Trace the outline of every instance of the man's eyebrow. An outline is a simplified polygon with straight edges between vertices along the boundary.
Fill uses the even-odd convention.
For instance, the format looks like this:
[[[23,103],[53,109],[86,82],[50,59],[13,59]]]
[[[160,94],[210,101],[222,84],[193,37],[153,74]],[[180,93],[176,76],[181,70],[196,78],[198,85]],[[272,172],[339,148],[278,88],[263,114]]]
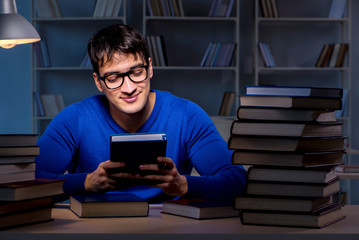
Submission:
[[[114,74],[123,74],[128,72],[131,71],[136,68],[144,65],[143,63],[139,63],[135,65],[131,67],[130,67],[129,71],[125,72],[119,72],[115,71],[111,72],[106,72],[105,71],[104,76],[106,76]]]

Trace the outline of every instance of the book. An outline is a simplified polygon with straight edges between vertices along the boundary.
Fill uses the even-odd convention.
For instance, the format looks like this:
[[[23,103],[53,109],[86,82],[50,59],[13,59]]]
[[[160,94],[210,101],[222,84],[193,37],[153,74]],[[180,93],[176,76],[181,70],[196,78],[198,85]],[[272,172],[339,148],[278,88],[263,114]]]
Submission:
[[[328,67],[336,67],[336,64],[340,49],[341,44],[339,43],[335,43],[334,46],[332,54],[328,64]]]
[[[32,209],[28,210],[9,214],[1,215],[0,216],[0,229],[3,229],[12,227],[25,225],[43,222],[54,220],[52,218],[52,208],[50,207],[46,207],[48,208]]]
[[[149,205],[147,201],[141,198],[134,194],[128,193],[123,193],[110,192],[103,194],[95,194],[73,195],[70,196],[70,208],[77,216],[82,217],[144,217],[148,216],[149,209]]]
[[[38,135],[36,134],[0,134],[0,146],[7,146],[5,147],[14,146],[35,146],[37,142]]]
[[[13,146],[11,147],[0,147],[0,157],[6,157],[25,156],[29,156],[39,155],[40,151],[38,146],[26,147],[21,147]]]
[[[239,217],[239,211],[234,209],[233,201],[228,201],[213,199],[181,199],[177,200],[171,200],[163,202],[162,212],[165,213],[180,216],[197,219],[211,219],[216,218],[235,217]]]
[[[297,197],[283,197],[250,195],[245,195],[236,196],[235,201],[234,208],[240,210],[253,210],[276,211],[301,212],[311,212],[318,209],[329,205],[334,203],[333,196],[321,197],[317,198]]]
[[[292,121],[315,122],[336,122],[335,110],[327,110],[297,109],[275,108],[248,107],[239,107],[237,110],[237,118],[240,119],[256,120],[275,121]]]
[[[342,132],[342,122],[318,123],[313,123],[293,122],[289,123],[285,122],[279,122],[257,121],[237,120],[232,123],[230,131],[232,135],[243,135],[266,136],[277,136],[300,137],[322,137],[341,136]]]
[[[248,95],[241,95],[240,100],[241,106],[247,106],[268,107],[272,107],[291,108],[296,109],[300,108],[305,109],[319,109],[324,110],[322,109],[340,110],[342,107],[342,100],[338,98],[331,98],[309,97],[285,96],[268,96],[260,95],[262,96]]]
[[[234,102],[235,98],[235,92],[231,92],[228,91],[224,92],[218,115],[221,116],[229,116],[233,107]]]
[[[342,18],[343,16],[346,4],[346,0],[332,0],[332,1],[329,13],[329,18]]]
[[[0,201],[0,216],[6,214],[18,212],[27,210],[32,209],[43,208],[52,206],[54,202],[52,197],[46,197],[42,198],[38,198],[25,200],[19,201]]]
[[[256,136],[251,136],[231,135],[228,141],[228,145],[229,149],[236,150],[252,150],[275,151],[285,151],[289,152],[296,151],[308,152],[323,151],[344,151],[344,143],[345,137],[304,137],[300,138],[292,137],[294,138],[284,137]]]
[[[15,182],[33,180],[35,179],[35,163],[21,163],[19,164],[8,164],[0,165],[0,183],[4,183]]]
[[[36,66],[39,67],[49,67],[51,66],[51,62],[48,48],[46,38],[42,37],[41,41],[35,42],[33,44],[33,48],[35,53],[36,61]]]
[[[336,178],[330,182],[324,184],[304,183],[287,182],[253,181],[248,181],[247,185],[246,194],[257,195],[280,196],[303,197],[324,197],[332,195],[340,191],[339,180],[340,179]]]
[[[241,218],[242,224],[247,225],[260,225],[281,226],[304,227],[319,228],[323,228],[329,225],[339,221],[345,218],[342,206],[333,204],[321,209],[314,211],[310,213],[302,213],[284,212],[247,210],[241,212]]]
[[[64,180],[56,179],[35,179],[35,180],[16,182],[12,182],[8,183],[0,184],[0,201],[17,201],[30,199],[50,196],[62,194],[64,189],[62,188]]]
[[[315,64],[315,67],[320,67],[322,66],[327,53],[329,49],[330,44],[324,44],[317,60]]]
[[[232,156],[232,164],[246,165],[267,166],[277,166],[300,167],[311,167],[330,166],[334,166],[343,163],[343,151],[321,152],[285,152],[263,151],[235,150]]]
[[[338,166],[335,168],[335,172],[344,173],[359,173],[359,165],[349,165],[346,164]]]
[[[332,55],[333,50],[334,48],[334,44],[329,44],[323,60],[320,66],[321,67],[328,67],[329,62]]]
[[[349,47],[349,44],[347,43],[342,43],[340,47],[340,48],[337,59],[335,66],[336,67],[344,67],[344,64],[346,57]]]
[[[127,165],[121,169],[122,172],[126,172],[134,174],[140,173],[141,175],[156,174],[160,174],[159,172],[149,171],[144,171],[139,169],[139,165],[144,164],[158,164],[157,157],[162,156],[166,156],[166,152],[167,138],[165,133],[132,133],[128,134],[111,135],[110,139],[110,161],[120,161],[125,163]],[[138,179],[131,181],[138,185],[144,185],[158,183],[155,181]]]
[[[65,106],[62,94],[42,94],[40,95],[41,103],[42,105],[44,110],[45,116],[49,117],[53,117],[55,116],[61,111],[65,108]]]
[[[309,97],[313,97],[336,98],[342,98],[343,94],[343,88],[329,88],[315,87],[287,86],[283,86],[261,85],[247,85],[246,88],[246,95],[254,95],[277,96],[292,96]]]
[[[9,164],[26,163],[35,163],[35,159],[36,155],[30,156],[26,156],[27,155],[23,156],[0,156],[0,164]]]
[[[313,183],[320,183],[324,184],[332,181],[338,178],[337,177],[334,171],[334,167],[310,168],[288,168],[269,167],[253,166],[248,169],[247,175],[248,181],[259,181],[280,182]]]

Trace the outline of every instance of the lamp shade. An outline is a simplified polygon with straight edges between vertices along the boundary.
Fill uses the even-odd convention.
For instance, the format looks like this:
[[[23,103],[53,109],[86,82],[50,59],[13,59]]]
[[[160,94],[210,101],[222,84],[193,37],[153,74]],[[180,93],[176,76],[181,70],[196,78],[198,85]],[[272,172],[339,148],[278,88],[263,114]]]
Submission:
[[[40,40],[40,36],[32,25],[22,16],[17,13],[17,9],[15,0],[0,0],[0,46],[4,48],[10,48],[18,44],[23,44],[28,43],[35,42]]]

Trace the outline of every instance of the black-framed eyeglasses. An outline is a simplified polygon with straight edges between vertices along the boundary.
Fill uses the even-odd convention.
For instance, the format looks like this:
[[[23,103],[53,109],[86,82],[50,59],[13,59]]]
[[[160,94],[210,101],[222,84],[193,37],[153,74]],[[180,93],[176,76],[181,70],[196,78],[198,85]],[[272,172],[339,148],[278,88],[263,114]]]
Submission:
[[[144,81],[147,79],[148,75],[148,70],[149,66],[147,65],[142,65],[137,67],[136,67],[127,72],[123,73],[113,73],[106,75],[102,77],[98,74],[97,73],[98,78],[102,80],[105,84],[108,89],[115,89],[121,87],[124,81],[124,78],[127,76],[131,81],[135,83],[139,83]]]

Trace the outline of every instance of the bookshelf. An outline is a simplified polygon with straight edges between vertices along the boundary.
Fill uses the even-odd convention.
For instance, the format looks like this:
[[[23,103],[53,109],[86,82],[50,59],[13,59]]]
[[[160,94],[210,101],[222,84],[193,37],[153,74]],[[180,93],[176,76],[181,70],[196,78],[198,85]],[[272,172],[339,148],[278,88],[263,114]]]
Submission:
[[[54,116],[40,116],[35,96],[48,95],[62,95],[65,107],[84,98],[98,93],[92,78],[92,67],[81,64],[84,59],[87,49],[87,43],[90,36],[98,30],[108,25],[116,23],[126,23],[127,16],[126,0],[107,1],[115,4],[120,4],[119,8],[112,5],[106,8],[99,12],[97,11],[98,7],[108,3],[103,0],[90,0],[86,1],[57,0],[58,6],[60,13],[55,15],[51,12],[47,14],[38,14],[39,6],[39,0],[31,0],[32,23],[36,28],[42,39],[45,39],[49,57],[50,65],[45,66],[37,64],[36,53],[34,45],[32,49],[32,92],[33,96],[32,105],[32,120],[33,132],[41,135]],[[44,8],[44,2],[40,1],[40,6]],[[114,10],[118,8],[118,13]]]
[[[255,12],[254,21],[253,57],[254,69],[254,85],[277,85],[300,86],[325,87],[338,87],[344,89],[343,104],[346,109],[337,115],[338,120],[344,122],[343,136],[347,136],[346,148],[350,148],[352,131],[351,112],[351,61],[350,50],[346,54],[344,64],[339,66],[331,66],[328,64],[321,67],[316,66],[318,59],[325,44],[332,44],[347,43],[350,49],[351,43],[351,1],[347,0],[341,1],[345,3],[342,14],[331,14],[333,9],[332,5],[336,0],[319,0],[314,3],[309,0],[281,0],[269,1],[255,0],[254,5]],[[274,58],[275,66],[270,66],[266,65],[258,47],[259,43],[265,43],[269,46],[270,55]],[[263,3],[275,2],[277,14],[269,15],[270,10],[263,11]],[[344,180],[345,185],[343,189],[350,193],[350,180]],[[346,163],[350,164],[350,153],[345,158]]]
[[[156,1],[143,0],[143,34],[145,37],[150,36],[162,36],[164,41],[165,53],[167,60],[167,65],[154,65],[154,76],[152,82],[152,88],[161,90],[168,91],[178,96],[189,99],[200,105],[210,116],[218,116],[223,96],[226,91],[234,91],[237,97],[240,90],[239,77],[239,10],[240,0],[224,1],[225,3],[233,4],[227,14],[210,14],[211,8],[217,1],[187,0],[167,1],[170,4],[179,3],[183,10],[175,14],[159,13],[151,4]],[[236,47],[233,52],[229,51],[233,56],[232,60],[230,64],[217,64],[201,65],[210,43],[220,43],[222,47],[227,43],[233,43]],[[230,116],[234,116],[239,103],[236,96]]]

